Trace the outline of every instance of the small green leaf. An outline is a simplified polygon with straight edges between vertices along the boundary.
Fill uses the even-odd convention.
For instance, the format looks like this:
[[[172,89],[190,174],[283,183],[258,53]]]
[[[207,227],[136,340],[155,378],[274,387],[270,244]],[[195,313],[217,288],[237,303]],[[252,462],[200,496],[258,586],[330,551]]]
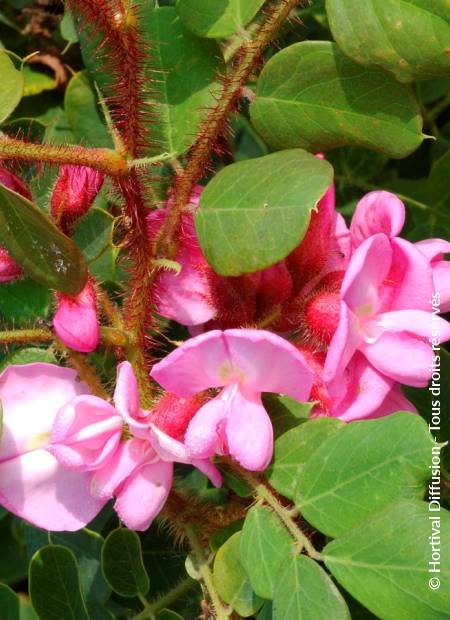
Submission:
[[[0,238],[16,262],[23,268],[24,272],[38,282],[49,287],[73,296],[80,292],[87,280],[87,266],[82,254],[73,241],[62,233],[58,229],[51,219],[28,200],[22,196],[0,184]]]
[[[41,620],[59,620],[63,619],[80,620],[90,620],[81,594],[78,569],[75,557],[69,549],[58,545],[49,545],[36,552],[30,563],[29,582],[30,595],[33,607]]]
[[[0,370],[2,370],[8,366],[13,364],[18,365],[30,364],[35,362],[57,364],[57,361],[52,351],[48,349],[43,349],[30,347],[28,348],[20,349],[12,352],[0,362]]]
[[[450,557],[450,513],[442,508],[440,512],[430,512],[426,502],[401,500],[384,510],[369,516],[348,532],[327,545],[323,551],[326,565],[336,579],[358,600],[378,617],[387,620],[445,620],[449,618],[450,602],[450,567],[444,558]],[[441,573],[429,573],[432,550],[429,538],[433,533],[433,528],[437,529],[440,539]],[[439,577],[440,587],[434,589],[428,584],[431,577]]]
[[[27,66],[25,66],[23,70],[24,82],[23,95],[24,97],[37,95],[48,90],[54,90],[57,85],[55,79],[44,73],[36,71]]]
[[[267,599],[273,598],[275,584],[278,578],[280,566],[293,550],[294,542],[290,535],[269,507],[253,507],[247,514],[240,538],[240,554],[241,562],[249,578],[252,587],[257,595]]]
[[[125,528],[118,528],[110,533],[106,539],[102,551],[102,569],[105,577],[113,590],[124,597],[145,596],[149,589],[149,579],[143,563],[141,543],[139,538],[136,533]]]
[[[325,440],[300,470],[295,501],[303,516],[315,527],[327,535],[336,536],[350,529],[367,514],[380,509],[399,498],[419,498],[423,496],[430,471],[429,467],[433,442],[424,419],[409,413],[396,413],[384,418],[354,422]]]
[[[77,142],[83,142],[86,146],[112,148],[112,139],[109,134],[99,107],[97,103],[97,97],[94,89],[88,77],[87,72],[83,71],[73,76],[68,85],[65,93],[64,102],[64,109],[72,131]]]
[[[293,499],[301,468],[324,441],[344,427],[344,423],[334,418],[320,418],[315,420],[310,420],[299,426],[290,430],[282,435],[275,441],[273,461],[267,473],[268,481],[277,491],[286,497]]]
[[[18,597],[16,593],[10,588],[7,585],[0,583],[0,606],[1,616],[2,620],[20,620],[20,602]]]
[[[0,87],[0,124],[11,114],[18,104],[22,96],[24,83],[24,77],[22,71],[18,71],[15,67],[13,62],[5,51],[0,50],[0,74],[1,78]]]
[[[78,37],[75,26],[73,18],[71,13],[66,6],[63,17],[60,23],[60,29],[61,35],[64,39],[70,43],[74,43],[78,42]]]
[[[350,620],[350,613],[344,600],[339,591],[325,571],[313,560],[302,555],[286,559],[277,576],[273,601],[273,620],[323,620],[327,618],[334,620]]]
[[[276,153],[259,158],[233,164],[221,170],[207,185],[201,196],[199,209],[196,215],[196,226],[200,244],[208,261],[218,274],[235,276],[256,271],[272,265],[284,258],[300,243],[308,227],[311,212],[332,182],[332,169],[329,164],[302,150],[296,149]]]
[[[409,82],[419,79],[427,79],[450,76],[450,4],[436,0],[367,0],[363,3],[358,0],[327,0],[326,5],[329,24],[334,38],[343,52],[355,61],[365,66],[382,68],[393,73],[400,82]]]
[[[164,609],[158,613],[156,617],[156,620],[183,620],[183,617],[177,613],[168,609]]]
[[[178,0],[177,7],[178,12],[185,26],[195,34],[202,37],[219,38],[223,38],[228,37],[244,28],[253,18],[264,3],[264,0],[213,0]]]
[[[307,41],[289,46],[271,58],[263,70],[257,83],[256,98],[250,109],[251,119],[256,129],[267,143],[277,149],[299,147],[314,151],[327,150],[337,146],[356,145],[382,152],[394,158],[406,157],[422,143],[422,121],[417,103],[408,87],[400,84],[392,77],[383,71],[361,67],[343,55],[335,44],[325,41]]]
[[[263,394],[263,403],[270,416],[274,431],[275,438],[277,438],[291,429],[296,428],[307,420],[312,408],[313,403],[301,403],[287,396],[269,393]]]
[[[218,87],[216,76],[221,67],[220,50],[214,42],[199,39],[185,29],[173,7],[161,7],[154,10],[144,26],[146,35],[152,50],[148,63],[149,78],[152,82],[150,95],[148,101],[158,122],[152,124],[151,131],[155,149],[150,149],[152,154],[158,154],[162,151],[180,155],[191,146],[195,140],[201,119],[206,109],[216,105],[214,94]]]
[[[252,589],[250,582],[241,564],[239,550],[241,533],[237,532],[230,537],[220,548],[215,556],[213,576],[216,589],[223,601],[231,605],[234,610],[242,617],[248,617],[253,615],[263,604],[263,600],[256,595]]]

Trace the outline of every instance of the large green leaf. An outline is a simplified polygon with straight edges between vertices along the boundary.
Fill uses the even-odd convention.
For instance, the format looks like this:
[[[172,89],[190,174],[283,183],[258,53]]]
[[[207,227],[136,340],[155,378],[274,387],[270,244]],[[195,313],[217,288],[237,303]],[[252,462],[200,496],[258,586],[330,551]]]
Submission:
[[[178,0],[177,6],[178,12],[185,26],[195,34],[199,36],[214,38],[225,38],[239,31],[247,25],[253,18],[264,3],[264,0]]]
[[[291,536],[269,507],[253,507],[247,514],[240,538],[240,554],[241,562],[248,576],[253,589],[257,595],[267,599],[273,598],[275,584],[277,580],[280,566],[285,559],[293,552],[293,540]]]
[[[276,149],[299,147],[314,151],[347,145],[357,145],[385,153],[394,158],[404,157],[416,149],[422,142],[422,122],[417,103],[408,88],[383,71],[376,69],[363,68],[346,57],[334,43],[323,41],[308,41],[289,46],[277,54],[266,64],[257,83],[256,98],[250,109],[252,122],[265,141]]]
[[[387,505],[397,498],[417,498],[423,496],[429,474],[432,443],[426,422],[418,416],[408,413],[399,413],[380,419],[352,423],[330,437],[315,451],[300,471],[296,494],[296,504],[305,518],[321,531],[330,536],[335,536],[347,531],[368,514]]]
[[[0,49],[0,73],[1,77],[0,88],[0,124],[11,114],[18,104],[22,96],[24,83],[23,73],[15,68],[14,64],[7,53]]]
[[[308,421],[282,435],[275,441],[273,461],[267,473],[270,484],[280,493],[286,497],[293,499],[299,476],[300,470],[318,447],[328,438],[344,427],[344,423],[334,418],[321,418]]]
[[[156,146],[151,150],[156,153],[169,152],[175,155],[184,152],[195,141],[200,121],[206,109],[215,105],[214,91],[217,91],[216,75],[221,66],[219,49],[214,42],[202,40],[194,36],[184,28],[174,7],[161,7],[154,10],[146,24],[146,34],[151,45],[151,54],[149,60],[149,77],[150,85],[148,102],[158,122],[151,123],[151,133],[153,142]]]
[[[81,142],[87,146],[112,148],[112,139],[108,132],[99,107],[97,101],[97,96],[86,72],[83,71],[73,76],[68,85],[65,93],[64,102],[64,109],[72,131],[77,143]]]
[[[241,533],[237,532],[230,537],[220,548],[215,556],[213,575],[215,586],[221,598],[233,608],[240,616],[245,617],[251,616],[263,605],[263,600],[256,595],[244,570],[241,563],[239,551]]]
[[[439,512],[430,512],[425,502],[402,500],[393,505],[366,518],[350,531],[327,545],[323,551],[326,565],[342,586],[379,618],[383,620],[447,620],[450,616],[450,567],[445,558],[450,557],[450,513],[443,509]],[[429,573],[432,550],[429,537],[437,532],[440,537],[441,573]],[[432,577],[440,579],[440,588],[434,589],[429,583]],[[431,520],[439,515],[440,519]]]
[[[18,326],[25,324],[29,324],[40,318],[47,318],[50,306],[50,294],[47,288],[41,285],[28,278],[8,283],[1,284],[0,307],[0,317],[8,323]]]
[[[51,219],[28,200],[22,196],[0,184],[0,234],[1,240],[17,263],[23,268],[24,272],[36,281],[51,288],[61,291],[70,295],[76,295],[83,287],[87,278],[87,268],[86,263],[81,252],[72,240],[59,231]]]
[[[208,261],[218,274],[234,276],[259,270],[278,262],[291,252],[301,241],[308,227],[311,212],[332,181],[332,167],[327,163],[302,150],[295,149],[276,153],[259,158],[233,164],[220,171],[208,184],[202,194],[199,209],[196,215],[196,227],[200,243]]]
[[[450,5],[443,0],[364,0],[326,0],[327,13],[332,34],[342,51],[361,65],[380,67],[393,73],[400,82],[409,82],[418,79],[428,79],[450,75]]]
[[[328,575],[314,560],[302,555],[286,559],[277,577],[273,602],[273,609],[272,616],[273,620],[323,620],[327,618],[334,620],[350,620],[350,613],[342,596]]]
[[[118,528],[110,533],[106,539],[102,551],[102,569],[105,577],[113,590],[122,596],[127,597],[133,597],[138,595],[145,596],[149,589],[149,579],[143,563],[142,554],[142,550],[140,540],[136,533],[125,528]]]
[[[75,557],[71,551],[65,547],[57,545],[48,545],[35,553],[30,564],[29,575],[29,589],[33,607],[39,616],[40,620],[59,620],[63,619],[80,620],[89,620],[85,604],[81,595],[78,568]]]
[[[0,583],[0,608],[2,620],[20,620],[20,602],[18,597],[16,593],[10,588],[7,585]]]

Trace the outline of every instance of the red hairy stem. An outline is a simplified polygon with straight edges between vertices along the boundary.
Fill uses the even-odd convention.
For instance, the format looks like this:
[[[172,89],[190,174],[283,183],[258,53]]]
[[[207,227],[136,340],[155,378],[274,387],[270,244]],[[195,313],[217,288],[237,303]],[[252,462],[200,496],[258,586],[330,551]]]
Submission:
[[[144,4],[139,4],[130,0],[69,0],[69,6],[78,22],[79,26],[95,44],[97,57],[104,79],[100,86],[107,103],[111,118],[129,157],[135,158],[148,144],[148,125],[149,117],[146,92],[149,79],[145,72],[148,56],[148,52],[138,24],[144,11]]]
[[[90,167],[114,177],[120,176],[127,172],[128,164],[125,158],[113,150],[104,148],[88,148],[80,146],[59,146],[47,144],[36,144],[2,136],[0,139],[0,158],[35,161],[52,164],[70,164]]]
[[[177,176],[174,189],[174,199],[169,215],[156,240],[154,251],[156,255],[173,258],[176,252],[176,237],[180,222],[182,210],[188,202],[194,187],[201,177],[210,160],[211,154],[215,144],[226,123],[227,117],[240,95],[242,89],[256,64],[260,59],[264,50],[276,36],[280,28],[300,0],[278,0],[270,9],[265,20],[259,28],[253,39],[244,41],[240,50],[236,56],[235,64],[229,75],[222,79],[222,89],[218,97],[217,105],[209,111],[202,122],[197,140],[191,150],[187,165],[182,173]]]
[[[125,301],[123,314],[126,328],[130,336],[130,343],[126,350],[127,358],[133,366],[139,385],[142,407],[150,408],[153,400],[147,366],[150,361],[145,353],[148,336],[147,331],[152,319],[150,305],[151,289],[155,276],[155,271],[147,237],[146,226],[146,218],[149,212],[139,173],[134,169],[126,178],[118,180],[118,186],[124,200],[124,206],[128,220],[128,230],[125,244],[132,262],[131,277],[128,296]]]
[[[22,344],[34,342],[51,342],[55,337],[52,331],[46,328],[34,328],[29,329],[11,330],[0,331],[0,344],[8,345],[9,344]]]

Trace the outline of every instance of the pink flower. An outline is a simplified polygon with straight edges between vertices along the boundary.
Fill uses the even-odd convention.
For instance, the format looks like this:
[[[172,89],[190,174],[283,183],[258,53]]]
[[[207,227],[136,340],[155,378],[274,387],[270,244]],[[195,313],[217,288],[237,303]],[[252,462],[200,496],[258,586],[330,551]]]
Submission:
[[[324,369],[325,382],[339,381],[345,369],[356,351],[360,351],[376,370],[397,382],[418,387],[425,386],[430,378],[433,354],[430,342],[435,325],[439,326],[441,341],[450,340],[450,325],[439,317],[431,315],[429,301],[433,292],[432,272],[428,260],[413,244],[398,238],[390,239],[381,232],[366,239],[355,250],[344,278],[340,294],[340,315],[337,329],[331,341]]]
[[[83,527],[96,516],[106,501],[92,497],[89,489],[90,477],[89,472],[74,471],[61,466],[53,454],[46,449],[58,411],[72,399],[88,394],[88,386],[76,380],[76,371],[48,364],[37,363],[23,366],[10,366],[0,376],[0,399],[3,409],[3,432],[0,448],[0,503],[13,513],[44,529],[73,531]]]
[[[244,467],[251,470],[264,470],[271,459],[273,447],[273,432],[270,419],[262,404],[261,392],[275,392],[284,393],[298,400],[307,400],[312,386],[312,373],[301,354],[290,344],[280,337],[266,331],[249,329],[232,329],[224,331],[215,330],[191,339],[186,342],[153,367],[151,374],[163,387],[183,398],[188,398],[208,388],[223,388],[217,396],[202,406],[189,423],[184,439],[187,450],[192,458],[206,459],[215,454],[229,454]]]
[[[65,233],[71,233],[74,223],[87,212],[92,205],[104,182],[104,174],[87,166],[61,165],[60,172],[52,193],[50,203],[50,207],[51,213],[58,224]]]
[[[88,353],[95,350],[99,342],[100,336],[100,328],[96,306],[96,292],[91,280],[88,280],[85,286],[79,294],[75,297],[71,297],[65,294],[58,293],[58,307],[53,319],[53,325],[56,333],[61,340],[69,347],[76,351]]]
[[[210,287],[208,281],[207,272],[211,270],[204,257],[197,238],[193,218],[193,210],[183,213],[178,243],[178,248],[175,260],[180,266],[179,272],[172,269],[163,271],[159,274],[155,284],[155,297],[158,312],[164,316],[185,325],[197,325],[207,322],[215,316],[216,311],[211,299]],[[169,212],[171,200],[166,208],[152,211],[147,218],[149,241],[154,242]],[[201,188],[197,188],[190,202],[191,209],[197,207]]]

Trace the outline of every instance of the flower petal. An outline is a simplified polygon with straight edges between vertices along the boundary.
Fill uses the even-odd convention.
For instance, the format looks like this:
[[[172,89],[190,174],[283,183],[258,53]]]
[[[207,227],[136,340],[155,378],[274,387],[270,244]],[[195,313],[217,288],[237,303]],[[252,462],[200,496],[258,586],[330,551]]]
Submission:
[[[116,385],[114,395],[114,403],[116,408],[121,414],[126,421],[139,417],[141,410],[140,411],[139,391],[137,381],[132,367],[130,363],[126,361],[119,364],[117,368],[117,372]]]
[[[342,284],[341,297],[356,314],[362,314],[369,316],[377,311],[379,306],[379,296],[378,289],[388,274],[391,266],[392,256],[391,244],[387,236],[383,234],[377,234],[364,241],[355,251],[351,259]]]
[[[373,235],[379,233],[383,233],[390,238],[396,237],[402,229],[405,221],[405,207],[402,201],[394,194],[384,191],[374,191],[365,195],[358,203],[352,219],[350,229],[352,236],[353,247],[358,247],[364,240]]]
[[[324,366],[323,377],[326,382],[330,382],[341,376],[360,343],[361,339],[358,329],[358,322],[355,316],[348,307],[345,302],[341,302],[340,316],[338,327],[331,340],[328,350]]]
[[[157,456],[153,449],[147,441],[139,439],[131,439],[122,443],[114,455],[104,467],[95,471],[91,477],[90,492],[94,497],[102,499],[109,499],[113,496],[115,491],[124,480],[139,466],[146,461],[153,460],[157,460]]]
[[[310,394],[313,378],[313,373],[302,354],[294,346],[284,339],[268,331],[253,329],[232,329],[224,331],[224,338],[231,362],[231,366],[229,370],[229,380],[237,380],[254,392],[272,392],[286,394],[300,401],[306,401]]]
[[[151,429],[150,440],[153,447],[161,459],[170,462],[190,463],[191,462],[188,450],[184,444],[168,435],[153,424],[151,424]]]
[[[401,310],[391,312],[383,313],[377,316],[377,323],[382,326],[385,331],[396,332],[405,332],[429,339],[436,338],[443,342],[450,340],[450,323],[440,317],[436,314],[419,310]]]
[[[384,332],[374,343],[362,343],[360,349],[375,368],[395,381],[415,387],[425,387],[431,375],[431,368],[433,357],[432,349],[429,344],[405,332]]]
[[[69,401],[76,396],[90,393],[87,385],[78,381],[76,371],[50,364],[35,363],[26,365],[10,366],[0,375],[0,400],[3,410],[3,435],[0,447],[0,461],[45,445],[50,438],[51,430],[58,410]]]
[[[176,394],[181,397],[187,397],[211,387],[225,386],[227,378],[223,376],[222,368],[229,367],[229,357],[221,331],[213,330],[184,342],[180,347],[173,351],[161,361],[153,366],[151,376],[167,390]]]
[[[103,466],[115,450],[121,438],[123,423],[122,418],[114,408],[104,400],[92,395],[84,395],[75,398],[61,408],[56,417],[52,430],[51,441],[48,449],[58,460],[63,466],[73,469],[93,470]]]
[[[245,395],[238,389],[230,400],[228,414],[226,420],[225,433],[230,456],[237,461],[245,468],[252,471],[263,471],[271,461],[273,450],[273,430],[271,421],[263,406],[259,395]]]
[[[191,458],[194,459],[205,459],[210,457],[215,454],[224,454],[223,438],[221,430],[222,424],[227,413],[227,405],[228,401],[223,397],[225,390],[222,394],[206,403],[196,414],[189,424],[186,433],[184,442]]]
[[[214,486],[219,487],[222,485],[222,476],[220,472],[214,464],[208,459],[192,459],[192,465],[198,469],[204,474],[208,477]]]
[[[171,489],[173,477],[173,464],[163,461],[141,465],[124,483],[118,493],[114,508],[122,522],[131,530],[143,531],[149,528],[153,520],[159,513],[163,507]]]
[[[100,511],[107,500],[91,497],[89,490],[89,482],[90,474],[71,471],[66,469],[59,464],[55,457],[45,450],[40,449],[0,463],[0,504],[18,516],[43,529],[54,531],[73,531],[84,528]]]

